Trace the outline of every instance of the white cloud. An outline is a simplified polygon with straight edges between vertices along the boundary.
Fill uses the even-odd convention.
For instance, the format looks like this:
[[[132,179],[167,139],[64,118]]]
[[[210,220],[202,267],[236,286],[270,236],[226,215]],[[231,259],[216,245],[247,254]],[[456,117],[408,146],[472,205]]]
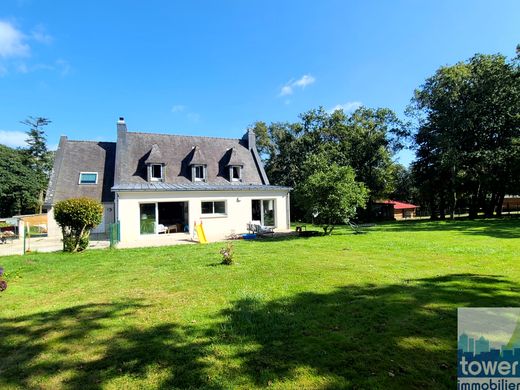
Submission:
[[[27,146],[25,140],[27,139],[27,135],[25,132],[17,131],[10,131],[0,130],[0,143],[10,147],[23,147]]]
[[[174,105],[171,110],[174,113],[183,112],[186,108],[186,106],[184,105],[178,104],[180,105]]]
[[[4,21],[0,21],[0,57],[7,58],[12,58],[27,57],[30,53],[30,49],[29,45],[24,42],[26,38],[22,32],[18,30],[10,23]]]
[[[315,82],[315,78],[313,76],[309,75],[304,75],[298,80],[294,82],[294,86],[298,86],[302,88],[304,88],[308,85],[312,84]]]
[[[304,75],[299,79],[297,80],[291,80],[282,87],[280,91],[279,96],[285,96],[293,94],[296,87],[303,89],[307,86],[314,83],[316,80],[312,75],[308,74]]]
[[[37,42],[45,44],[51,44],[53,40],[52,36],[46,32],[46,30],[42,25],[38,25],[32,32],[31,34],[31,38]]]
[[[362,106],[362,103],[358,101],[351,101],[353,102],[349,102],[342,104],[338,104],[330,109],[329,111],[327,112],[332,113],[337,110],[343,110],[344,113],[351,113],[355,111],[357,109]]]

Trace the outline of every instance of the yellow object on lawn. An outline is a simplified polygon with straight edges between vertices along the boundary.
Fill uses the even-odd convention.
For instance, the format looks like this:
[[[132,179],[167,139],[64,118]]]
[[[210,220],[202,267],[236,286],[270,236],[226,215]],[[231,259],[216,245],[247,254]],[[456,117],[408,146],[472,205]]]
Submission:
[[[202,225],[202,222],[198,224],[195,221],[195,230],[197,234],[199,241],[199,243],[203,244],[208,242]]]

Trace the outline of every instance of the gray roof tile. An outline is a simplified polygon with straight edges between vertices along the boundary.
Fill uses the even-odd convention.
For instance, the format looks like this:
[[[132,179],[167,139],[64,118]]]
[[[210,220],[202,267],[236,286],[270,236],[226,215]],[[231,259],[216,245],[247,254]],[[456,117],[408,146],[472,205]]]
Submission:
[[[247,140],[174,135],[132,132],[127,132],[124,137],[125,145],[121,148],[119,184],[142,183],[147,183],[147,175],[145,162],[148,157],[148,153],[154,144],[160,149],[166,167],[164,171],[165,178],[163,182],[171,184],[187,184],[192,183],[189,165],[193,162],[207,165],[206,179],[208,184],[229,184],[229,172],[226,168],[229,158],[229,150],[235,149],[237,159],[243,162],[242,183],[249,184],[263,184],[262,177],[257,166],[253,152],[248,148]]]

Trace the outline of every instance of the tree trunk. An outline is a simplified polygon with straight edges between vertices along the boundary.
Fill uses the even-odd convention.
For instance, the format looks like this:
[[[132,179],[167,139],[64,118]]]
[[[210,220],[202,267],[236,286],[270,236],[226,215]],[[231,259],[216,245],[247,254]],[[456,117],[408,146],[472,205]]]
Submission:
[[[455,211],[457,202],[457,195],[456,191],[453,191],[452,194],[452,201],[450,207],[450,219],[453,220],[454,220]]]
[[[501,191],[501,192],[498,198],[496,206],[496,213],[497,217],[501,217],[502,215],[503,202],[505,197],[505,191]]]
[[[441,193],[439,204],[439,216],[441,220],[445,220],[446,216],[445,210],[446,208],[445,201],[445,197],[444,192],[442,195]]]
[[[85,230],[85,226],[83,226],[80,232],[80,233],[76,238],[75,246],[73,251],[71,252],[77,252],[78,249],[80,245]]]
[[[478,215],[478,210],[480,191],[480,184],[479,184],[476,191],[472,195],[469,207],[469,219],[475,219]]]

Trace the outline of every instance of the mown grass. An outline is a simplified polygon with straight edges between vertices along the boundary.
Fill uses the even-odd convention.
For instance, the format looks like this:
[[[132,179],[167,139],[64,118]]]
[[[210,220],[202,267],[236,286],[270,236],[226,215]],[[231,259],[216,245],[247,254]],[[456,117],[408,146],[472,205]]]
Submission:
[[[10,287],[0,295],[0,389],[120,388],[177,388],[242,389],[270,387],[275,389],[398,388],[454,388],[456,381],[456,352],[457,306],[518,306],[520,299],[520,219],[509,220],[400,223],[380,225],[357,235],[343,228],[330,237],[235,242],[236,265],[219,266],[222,243],[127,250],[99,250],[73,255],[59,253],[0,258],[0,263],[6,270]]]

